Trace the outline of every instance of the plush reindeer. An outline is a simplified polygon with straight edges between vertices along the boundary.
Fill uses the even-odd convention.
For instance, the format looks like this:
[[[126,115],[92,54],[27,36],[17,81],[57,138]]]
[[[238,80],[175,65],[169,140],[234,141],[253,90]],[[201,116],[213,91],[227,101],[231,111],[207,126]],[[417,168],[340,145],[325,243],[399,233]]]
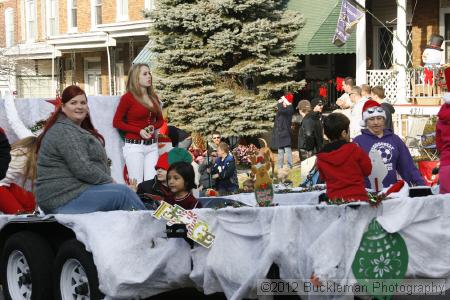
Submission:
[[[272,181],[269,175],[269,171],[271,167],[270,160],[270,159],[266,153],[265,157],[257,156],[251,156],[250,159],[252,165],[251,168],[252,172],[255,176],[255,188],[262,188],[267,187],[272,185]]]
[[[266,140],[262,138],[257,138],[265,145],[260,148],[260,153],[259,155],[264,157],[266,162],[270,162],[271,170],[272,171],[271,173],[272,177],[274,173],[275,161],[274,156],[268,145]],[[269,159],[265,158],[268,157]]]
[[[271,167],[270,160],[270,156],[266,153],[264,157],[258,156],[251,156],[250,159],[252,165],[251,168],[252,172],[255,176],[255,184],[254,184],[256,200],[260,206],[272,206],[273,194],[272,181],[269,175],[269,171]]]

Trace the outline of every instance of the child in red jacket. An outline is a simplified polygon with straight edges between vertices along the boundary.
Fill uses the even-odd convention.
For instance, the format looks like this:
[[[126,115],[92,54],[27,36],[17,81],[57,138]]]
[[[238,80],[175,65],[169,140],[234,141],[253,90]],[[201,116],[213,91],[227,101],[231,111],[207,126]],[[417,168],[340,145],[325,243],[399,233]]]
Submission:
[[[372,168],[371,161],[368,155],[359,146],[354,143],[349,142],[350,137],[349,132],[350,121],[346,116],[340,113],[332,113],[324,119],[324,132],[331,142],[323,147],[323,148],[317,155],[317,165],[320,175],[325,181],[327,189],[327,196],[331,202],[342,201],[346,202],[363,201],[368,201],[368,196],[364,182],[364,178],[370,175]]]

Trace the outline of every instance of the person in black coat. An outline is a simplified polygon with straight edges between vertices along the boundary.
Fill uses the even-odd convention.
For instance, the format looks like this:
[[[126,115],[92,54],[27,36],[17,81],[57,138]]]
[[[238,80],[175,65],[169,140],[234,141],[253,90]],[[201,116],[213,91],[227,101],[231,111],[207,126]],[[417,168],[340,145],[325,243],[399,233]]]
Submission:
[[[1,127],[0,129],[0,180],[4,178],[8,169],[9,164],[11,160],[11,156],[10,154],[11,148],[9,142],[5,133]]]
[[[292,104],[293,100],[293,95],[290,93],[285,94],[287,95],[281,97],[278,101],[277,106],[277,111],[275,119],[274,128],[272,134],[272,146],[278,149],[278,167],[279,169],[283,168],[284,160],[284,154],[286,151],[288,163],[289,168],[292,168],[292,161],[291,138],[291,128],[292,118],[294,111]]]
[[[321,118],[321,116],[323,105],[319,98],[314,98],[311,103],[307,100],[300,101],[297,107],[300,113],[303,118],[299,127],[298,143],[298,147],[300,156],[300,161],[310,157],[320,151],[323,145],[323,128]]]

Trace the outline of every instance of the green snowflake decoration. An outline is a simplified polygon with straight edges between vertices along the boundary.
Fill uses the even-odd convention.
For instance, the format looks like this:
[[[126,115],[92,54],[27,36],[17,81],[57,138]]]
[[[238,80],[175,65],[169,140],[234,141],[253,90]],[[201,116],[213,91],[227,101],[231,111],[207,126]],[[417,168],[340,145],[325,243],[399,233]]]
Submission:
[[[379,223],[374,218],[370,223],[367,230],[363,235],[361,242],[352,265],[352,270],[357,282],[376,299],[383,300],[391,299],[392,295],[376,295],[378,291],[375,287],[379,287],[381,283],[388,286],[393,285],[400,284],[405,276],[409,260],[408,251],[404,240],[399,233],[389,233],[383,229]]]

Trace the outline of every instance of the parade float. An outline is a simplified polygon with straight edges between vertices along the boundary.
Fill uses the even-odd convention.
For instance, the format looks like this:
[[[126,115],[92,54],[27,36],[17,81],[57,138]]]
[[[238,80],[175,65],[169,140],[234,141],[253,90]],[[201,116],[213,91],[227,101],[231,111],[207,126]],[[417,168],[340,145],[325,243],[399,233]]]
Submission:
[[[207,294],[222,293],[229,299],[258,298],[258,281],[267,277],[273,267],[277,266],[279,279],[308,280],[313,275],[321,282],[330,281],[341,283],[353,280],[363,287],[370,279],[401,281],[405,278],[425,278],[450,279],[450,195],[410,196],[416,189],[404,186],[395,190],[379,190],[373,197],[374,201],[332,205],[319,200],[324,191],[324,185],[316,185],[303,188],[290,188],[266,182],[267,163],[255,159],[254,173],[259,175],[260,184],[255,193],[244,193],[222,197],[200,199],[206,208],[194,210],[190,213],[166,204],[154,211],[125,211],[101,212],[78,215],[0,215],[0,244],[2,248],[2,282],[5,292],[17,299],[49,299],[53,294],[57,298],[68,299],[63,295],[74,295],[80,299],[101,299],[103,293],[107,299],[140,299],[176,289],[190,287]],[[53,112],[53,106],[42,99],[7,99],[0,101],[0,124],[12,142],[30,133],[33,126]],[[122,182],[123,160],[121,156],[122,141],[112,125],[112,117],[119,97],[89,97],[88,102],[94,124],[105,137],[107,154],[112,160],[112,174],[117,182]],[[167,225],[185,224],[187,233],[173,238],[166,236]],[[9,260],[17,268],[5,268]]]

